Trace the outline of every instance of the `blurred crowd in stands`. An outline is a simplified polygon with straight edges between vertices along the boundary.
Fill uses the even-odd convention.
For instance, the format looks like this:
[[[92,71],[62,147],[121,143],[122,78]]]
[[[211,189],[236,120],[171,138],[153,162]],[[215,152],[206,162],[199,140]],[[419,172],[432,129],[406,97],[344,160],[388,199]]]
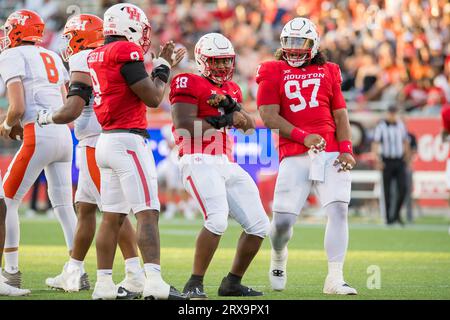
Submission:
[[[140,0],[132,1],[145,9],[153,29],[152,43],[155,53],[161,43],[171,39],[188,48],[189,57],[181,63],[176,72],[195,71],[193,48],[200,36],[208,32],[221,32],[231,39],[237,53],[235,80],[242,86],[247,110],[256,111],[255,101],[256,85],[254,78],[257,65],[262,61],[272,59],[275,51],[279,46],[279,34],[284,23],[297,16],[307,16],[315,22],[321,35],[321,48],[332,62],[338,63],[342,69],[343,89],[351,110],[358,111],[385,110],[390,105],[394,104],[407,113],[425,115],[438,115],[442,106],[450,102],[450,3],[446,0],[288,0]],[[73,1],[33,0],[0,0],[0,19],[4,20],[13,9],[26,8],[37,11],[46,21],[46,37],[43,45],[57,51],[61,44],[60,37],[61,31],[68,16],[77,10]],[[80,6],[81,12],[103,15],[104,10],[119,1],[94,1],[78,0],[75,5]],[[170,109],[167,99],[158,112],[162,114]]]

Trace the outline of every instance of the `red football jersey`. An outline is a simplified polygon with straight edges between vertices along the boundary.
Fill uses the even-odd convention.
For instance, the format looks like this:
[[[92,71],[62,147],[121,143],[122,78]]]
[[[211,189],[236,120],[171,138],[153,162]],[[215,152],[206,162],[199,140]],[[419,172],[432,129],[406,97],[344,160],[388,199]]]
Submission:
[[[97,118],[103,129],[107,130],[118,129],[147,129],[146,110],[146,106],[134,92],[129,87],[120,71],[122,66],[127,62],[140,61],[144,60],[142,48],[134,43],[126,41],[116,41],[100,47],[91,52],[88,57],[88,64],[93,85],[94,97],[94,108]]]
[[[441,116],[443,127],[444,129],[450,133],[450,105],[446,106],[444,106],[441,110]]]
[[[257,71],[256,80],[259,85],[257,99],[257,106],[276,104],[280,106],[280,115],[295,126],[310,133],[320,134],[327,142],[326,152],[339,151],[338,143],[336,137],[336,126],[332,114],[334,110],[347,107],[341,91],[341,85],[342,81],[339,66],[329,62],[322,65],[310,65],[303,67],[292,67],[284,61],[269,61],[261,64]],[[307,147],[290,139],[280,136],[279,147],[280,162],[284,157],[301,154],[308,151]]]
[[[441,110],[441,118],[443,127],[446,131],[450,133],[450,105],[444,105]],[[450,158],[450,151],[449,149],[448,158],[449,160]]]
[[[207,101],[212,94],[228,94],[239,103],[242,102],[242,95],[240,87],[235,83],[231,81],[226,82],[220,87],[215,85],[205,78],[195,74],[183,73],[174,77],[171,83],[170,100],[171,104],[180,103],[194,104],[198,106],[198,110],[197,117],[203,119],[210,116],[216,116],[221,115],[222,110],[210,106]],[[202,153],[215,155],[220,154],[225,154],[231,159],[232,140],[228,136],[224,128],[220,131],[220,139],[213,137],[205,137],[193,139],[188,139],[178,136],[175,130],[173,130],[175,141],[179,148],[179,153],[181,157],[183,154]]]

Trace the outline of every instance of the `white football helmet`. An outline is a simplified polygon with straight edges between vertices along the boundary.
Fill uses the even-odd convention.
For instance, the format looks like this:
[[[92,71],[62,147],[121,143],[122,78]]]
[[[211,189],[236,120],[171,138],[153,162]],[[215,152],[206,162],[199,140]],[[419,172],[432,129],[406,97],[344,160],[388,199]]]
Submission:
[[[114,35],[121,36],[125,36],[129,41],[141,46],[145,54],[149,50],[151,42],[150,40],[151,34],[151,27],[144,11],[135,5],[127,3],[121,3],[112,6],[105,12],[104,17],[103,32],[105,36],[110,36]]]
[[[306,62],[314,58],[318,51],[320,43],[320,39],[315,25],[312,21],[306,18],[295,18],[287,23],[283,28],[280,37],[281,44],[284,58],[288,64],[294,67],[300,67]]]
[[[198,69],[203,76],[210,79],[217,84],[221,84],[232,79],[235,63],[235,52],[232,44],[224,35],[217,33],[208,33],[200,38],[195,47],[195,59]]]

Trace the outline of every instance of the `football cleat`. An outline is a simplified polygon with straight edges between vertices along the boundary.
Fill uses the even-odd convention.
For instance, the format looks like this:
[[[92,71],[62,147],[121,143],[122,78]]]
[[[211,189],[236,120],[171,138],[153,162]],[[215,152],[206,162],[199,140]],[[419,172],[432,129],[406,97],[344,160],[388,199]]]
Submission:
[[[327,276],[324,286],[323,291],[323,293],[327,294],[346,295],[357,295],[357,291],[342,280],[336,279],[330,278],[332,277]]]
[[[105,280],[99,281],[97,280],[92,296],[93,301],[94,300],[113,300],[117,298],[118,292],[117,288],[112,280]]]
[[[144,287],[146,279],[145,274],[142,269],[138,271],[140,272],[133,272],[127,271],[124,280],[118,284],[117,285],[118,291],[120,287],[121,288],[122,288],[129,292],[136,293],[140,295],[144,291]]]
[[[236,282],[232,282],[226,277],[224,277],[220,286],[218,290],[218,295],[221,296],[236,296],[234,297],[241,296],[248,297],[253,296],[251,297],[258,296],[263,296],[263,292],[260,292]]]
[[[142,295],[141,296],[141,292],[133,292],[128,290],[121,286],[119,286],[117,290],[117,300],[129,300],[140,299]]]
[[[13,287],[20,288],[21,288],[22,277],[22,273],[19,271],[18,271],[15,273],[9,273],[5,271],[3,271],[2,274],[5,279],[6,277],[6,281],[3,282]]]
[[[68,262],[63,267],[62,273],[53,278],[47,278],[45,282],[47,286],[52,287],[50,288],[62,290],[69,292],[77,292],[80,290],[88,290],[90,287],[87,274],[85,272],[82,276],[80,268],[74,267],[69,268]]]
[[[203,284],[199,282],[195,283],[190,281],[188,281],[185,286],[183,290],[183,294],[184,294],[191,300],[204,300],[208,299],[208,297],[204,291]]]
[[[272,249],[271,254],[271,264],[269,272],[269,279],[272,289],[277,291],[281,291],[285,289],[287,281],[287,274],[286,270],[288,254],[287,246],[282,254],[278,254],[275,250]]]
[[[23,296],[27,295],[31,293],[31,291],[27,289],[22,289],[14,287],[5,283],[4,280],[5,279],[0,279],[0,296]]]
[[[53,289],[61,290],[65,290],[63,284],[63,273],[60,274],[53,278],[47,278],[45,282],[47,286]],[[89,290],[90,288],[90,284],[87,273],[84,273],[81,277],[80,279],[79,290]]]
[[[187,296],[177,290],[177,289],[163,281],[162,279],[156,280],[147,279],[145,283],[143,294],[145,300],[188,300]]]
[[[89,280],[88,275],[89,274],[85,273],[81,275],[80,282],[80,291],[83,290],[89,290],[90,288],[90,284]]]

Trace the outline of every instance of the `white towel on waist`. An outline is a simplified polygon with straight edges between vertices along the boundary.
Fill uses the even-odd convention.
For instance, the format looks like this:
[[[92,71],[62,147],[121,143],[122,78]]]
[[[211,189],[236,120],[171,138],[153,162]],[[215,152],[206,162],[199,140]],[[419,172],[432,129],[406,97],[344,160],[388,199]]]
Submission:
[[[325,171],[325,167],[326,161],[325,156],[325,152],[314,153],[311,149],[310,151],[309,149],[308,154],[311,160],[311,165],[309,173],[309,180],[317,181],[322,182],[324,181]]]

